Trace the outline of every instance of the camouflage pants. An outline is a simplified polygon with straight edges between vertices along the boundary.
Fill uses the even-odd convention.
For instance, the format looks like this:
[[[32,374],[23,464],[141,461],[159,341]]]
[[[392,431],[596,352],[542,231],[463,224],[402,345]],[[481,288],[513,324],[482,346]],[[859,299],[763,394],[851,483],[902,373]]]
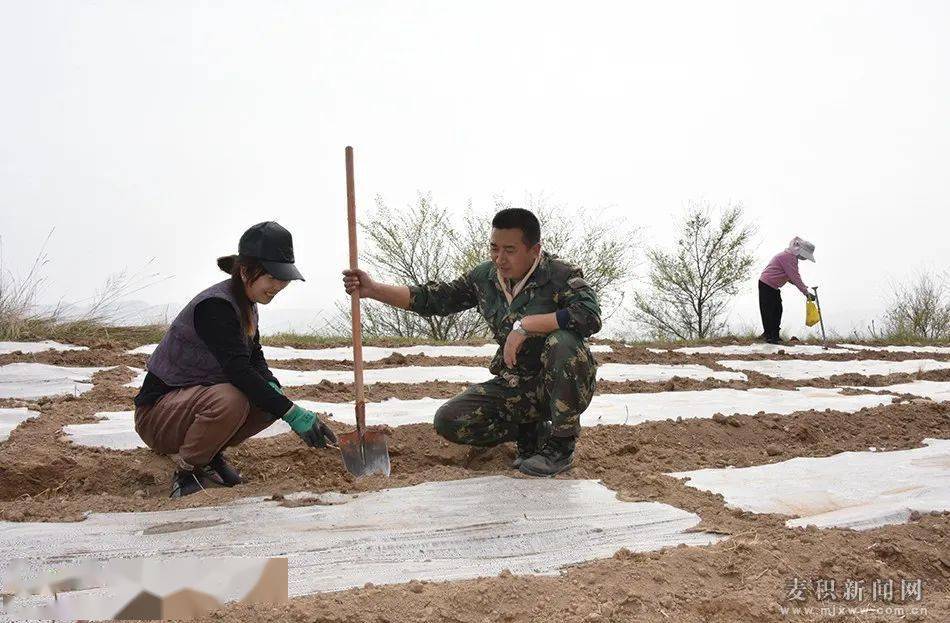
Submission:
[[[579,417],[590,404],[596,385],[596,363],[581,339],[572,332],[559,330],[547,335],[541,357],[541,373],[512,386],[504,377],[498,376],[487,382],[472,386],[440,407],[435,415],[434,424],[437,433],[444,438],[455,443],[477,446],[491,446],[516,439],[519,424],[544,420],[552,421],[552,433],[556,436],[577,436],[580,431]]]

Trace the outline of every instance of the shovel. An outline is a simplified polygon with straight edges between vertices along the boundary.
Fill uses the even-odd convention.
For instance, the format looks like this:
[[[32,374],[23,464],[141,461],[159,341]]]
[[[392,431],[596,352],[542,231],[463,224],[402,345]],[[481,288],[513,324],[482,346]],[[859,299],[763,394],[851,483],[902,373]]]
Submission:
[[[820,325],[822,334],[823,349],[827,350],[828,348],[823,320],[823,314],[821,311],[820,303],[818,299],[818,287],[814,285],[813,289],[815,297],[815,303],[818,309]]]
[[[357,430],[339,436],[338,441],[345,467],[352,474],[357,477],[380,473],[388,477],[391,470],[386,435],[380,431],[366,430],[365,419],[365,396],[363,382],[363,369],[361,327],[359,293],[357,289],[351,296],[351,306],[355,384],[355,410]],[[354,170],[353,163],[353,149],[349,146],[345,148],[350,269],[356,270],[358,265]]]

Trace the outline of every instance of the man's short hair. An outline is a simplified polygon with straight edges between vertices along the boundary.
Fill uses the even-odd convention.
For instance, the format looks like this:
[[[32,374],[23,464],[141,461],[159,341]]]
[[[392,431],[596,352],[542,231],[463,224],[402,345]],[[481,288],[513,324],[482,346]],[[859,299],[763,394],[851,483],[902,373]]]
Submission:
[[[536,216],[529,210],[520,208],[508,208],[500,211],[495,215],[492,221],[492,227],[498,229],[519,229],[522,231],[524,240],[528,247],[532,247],[540,242],[541,236],[540,223]]]

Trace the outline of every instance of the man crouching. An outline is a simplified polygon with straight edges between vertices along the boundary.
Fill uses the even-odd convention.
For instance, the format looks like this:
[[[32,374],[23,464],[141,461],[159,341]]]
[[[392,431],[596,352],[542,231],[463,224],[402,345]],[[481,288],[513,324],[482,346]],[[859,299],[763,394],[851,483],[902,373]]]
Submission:
[[[363,270],[344,270],[344,285],[348,295],[358,289],[360,297],[369,298],[425,316],[454,314],[477,306],[500,346],[489,367],[495,378],[472,386],[439,408],[434,417],[435,432],[454,443],[485,447],[516,440],[518,455],[512,467],[532,476],[552,476],[571,468],[576,440],[580,430],[579,419],[590,403],[596,387],[596,363],[584,340],[601,329],[600,309],[595,292],[586,282],[580,269],[542,250],[540,224],[535,215],[526,209],[504,209],[493,217],[490,244],[490,259],[454,281],[400,287],[376,282]]]

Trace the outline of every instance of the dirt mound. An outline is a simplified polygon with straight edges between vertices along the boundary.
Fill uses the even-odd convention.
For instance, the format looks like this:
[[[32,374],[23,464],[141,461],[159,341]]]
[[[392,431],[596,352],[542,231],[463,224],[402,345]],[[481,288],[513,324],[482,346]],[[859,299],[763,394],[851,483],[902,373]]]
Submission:
[[[365,386],[366,398],[369,402],[381,401],[390,398],[397,398],[405,400],[429,397],[434,398],[451,398],[467,388],[466,384],[436,381],[417,385],[396,383],[373,383]],[[352,384],[346,383],[335,383],[326,380],[314,385],[286,388],[286,395],[293,400],[311,400],[323,402],[346,402],[354,400],[354,388]]]
[[[133,367],[144,368],[147,357],[143,355],[129,355],[123,350],[96,350],[83,351],[48,351],[27,354],[15,353],[0,355],[0,365],[19,362],[28,362],[71,367],[92,367],[121,365]]]
[[[634,381],[597,381],[597,392],[601,394],[642,393],[650,393],[674,391],[695,391],[724,388],[748,389],[749,383],[741,381],[722,381],[714,379],[706,379],[702,380],[680,377],[674,377],[666,381],[658,382]]]
[[[380,360],[364,362],[364,369],[381,369],[408,366],[459,366],[488,367],[491,359],[478,357],[431,357],[423,355],[405,355],[398,353],[394,353]],[[352,361],[301,359],[290,359],[268,362],[272,368],[279,368],[305,371],[310,370],[354,370]]]

